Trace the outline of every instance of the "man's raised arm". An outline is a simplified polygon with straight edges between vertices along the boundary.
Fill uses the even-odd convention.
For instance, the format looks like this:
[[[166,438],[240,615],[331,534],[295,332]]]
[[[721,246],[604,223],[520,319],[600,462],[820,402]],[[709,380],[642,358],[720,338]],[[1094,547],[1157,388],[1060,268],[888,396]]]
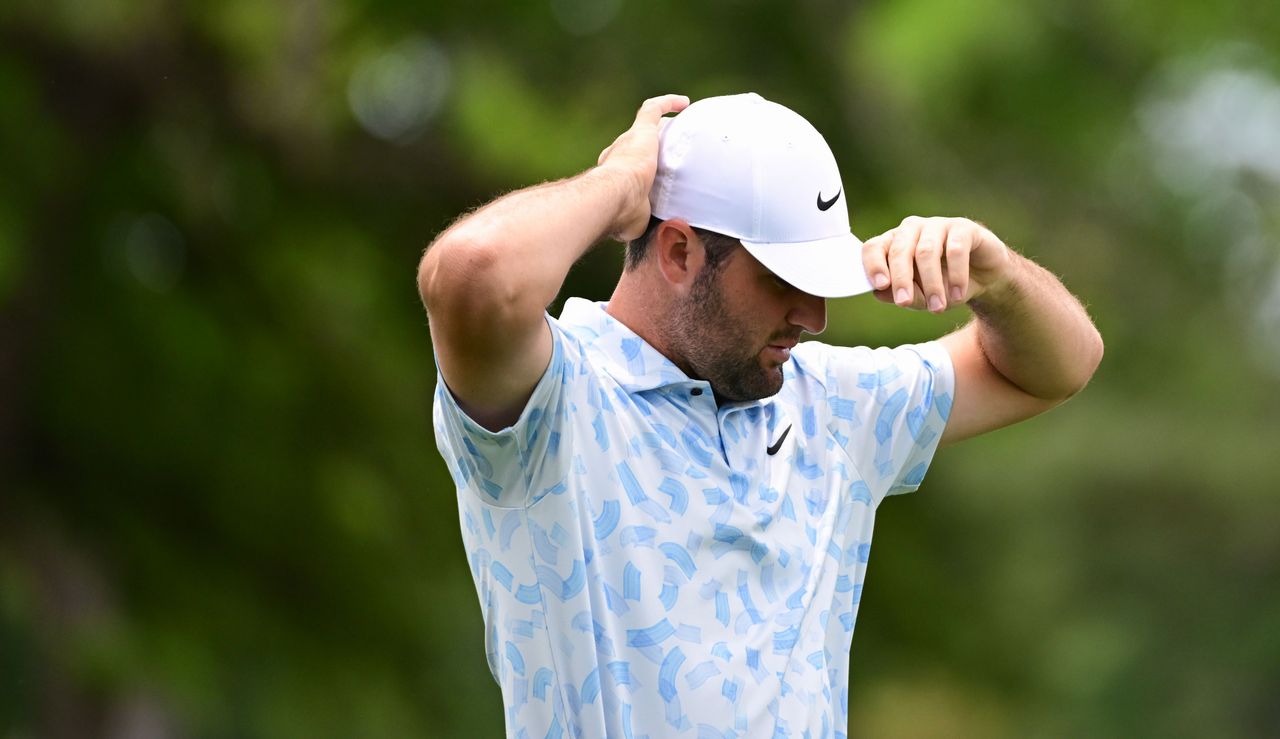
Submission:
[[[418,268],[418,287],[427,310],[436,358],[445,381],[462,408],[481,425],[495,431],[515,422],[551,359],[552,338],[543,314],[560,289],[570,268],[590,247],[608,235],[623,241],[641,236],[649,220],[649,195],[656,169],[661,116],[682,110],[690,103],[685,96],[667,95],[644,101],[632,126],[601,153],[597,166],[575,177],[531,187],[503,196],[454,223],[429,246]]]
[[[976,320],[941,339],[955,367],[955,398],[941,442],[948,444],[1024,420],[1063,402],[1085,386],[1101,360],[1104,343],[1083,307],[1052,274],[1012,250],[983,225],[961,218],[906,218],[898,227],[864,242],[863,264],[878,299],[905,307],[941,312],[949,306],[967,302]]]

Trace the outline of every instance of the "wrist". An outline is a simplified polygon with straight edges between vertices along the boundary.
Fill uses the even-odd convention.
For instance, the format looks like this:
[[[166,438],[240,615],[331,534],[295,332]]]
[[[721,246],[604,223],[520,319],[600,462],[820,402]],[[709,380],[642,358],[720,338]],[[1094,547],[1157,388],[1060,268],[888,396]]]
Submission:
[[[629,169],[610,164],[606,162],[587,171],[586,175],[594,178],[608,194],[609,216],[608,235],[620,241],[628,241],[641,235],[647,226],[649,217],[649,189],[652,181]]]
[[[968,301],[969,307],[976,313],[981,314],[991,311],[1005,310],[1019,302],[1022,294],[1022,276],[1025,271],[1026,261],[1014,252],[1006,248],[1006,258],[1005,263],[998,273],[987,280],[981,293]]]

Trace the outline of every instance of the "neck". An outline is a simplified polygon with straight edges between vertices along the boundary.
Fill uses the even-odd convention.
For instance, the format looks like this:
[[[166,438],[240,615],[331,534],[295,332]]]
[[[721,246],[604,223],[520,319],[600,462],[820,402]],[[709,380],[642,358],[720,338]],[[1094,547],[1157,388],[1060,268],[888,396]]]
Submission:
[[[661,285],[655,284],[652,275],[645,275],[642,267],[623,273],[606,307],[606,312],[624,325],[683,370],[687,371],[682,359],[674,353],[660,322],[660,317],[670,314],[671,305]]]

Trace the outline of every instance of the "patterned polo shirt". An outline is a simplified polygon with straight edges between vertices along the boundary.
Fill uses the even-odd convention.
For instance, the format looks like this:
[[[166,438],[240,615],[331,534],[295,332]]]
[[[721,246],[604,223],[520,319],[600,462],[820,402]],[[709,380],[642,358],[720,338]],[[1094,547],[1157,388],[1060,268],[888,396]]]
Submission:
[[[782,391],[765,400],[717,405],[708,382],[691,378],[596,303],[571,298],[559,320],[547,316],[554,337],[552,360],[517,423],[490,433],[464,415],[441,380],[437,386],[434,420],[438,446],[456,483],[463,538],[483,615],[488,664],[502,691],[508,737],[845,737],[849,650],[868,560],[876,507],[886,495],[916,490],[931,459],[950,410],[954,380],[950,358],[938,342],[896,348],[834,347],[810,341],[796,346],[785,366]]]

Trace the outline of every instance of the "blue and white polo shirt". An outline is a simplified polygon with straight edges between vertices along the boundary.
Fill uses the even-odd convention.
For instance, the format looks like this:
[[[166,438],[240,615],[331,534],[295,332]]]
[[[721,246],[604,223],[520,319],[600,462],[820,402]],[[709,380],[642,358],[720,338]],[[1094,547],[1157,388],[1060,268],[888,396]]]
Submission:
[[[717,406],[708,383],[690,378],[596,303],[571,298],[559,320],[547,316],[554,338],[553,358],[517,423],[497,433],[487,431],[464,415],[441,380],[437,387],[434,420],[438,446],[457,485],[462,534],[485,621],[487,661],[502,690],[508,737],[845,737],[850,644],[868,559],[876,507],[886,495],[916,490],[931,460],[950,410],[955,379],[949,356],[938,342],[889,349],[846,348],[805,341],[792,351],[781,391],[770,399]]]

